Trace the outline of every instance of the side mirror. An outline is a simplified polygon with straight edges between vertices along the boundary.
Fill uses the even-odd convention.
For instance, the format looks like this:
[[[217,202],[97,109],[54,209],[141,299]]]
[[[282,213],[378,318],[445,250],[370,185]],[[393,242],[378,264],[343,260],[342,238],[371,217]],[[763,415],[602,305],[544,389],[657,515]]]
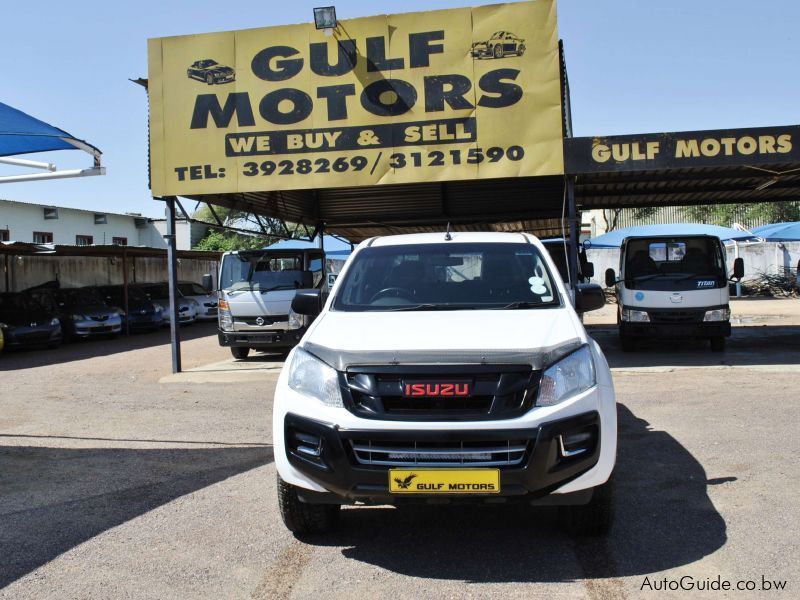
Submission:
[[[296,293],[292,301],[291,307],[294,312],[303,315],[312,316],[316,316],[322,311],[322,298],[320,290],[301,290]]]
[[[201,285],[206,292],[209,293],[213,291],[213,283],[211,274],[203,274],[201,281]]]
[[[594,264],[591,262],[586,262],[583,266],[583,276],[588,279],[591,279],[595,274]]]
[[[605,283],[607,287],[612,287],[616,285],[617,281],[616,275],[614,269],[608,268],[605,273]]]
[[[733,279],[739,280],[743,278],[744,274],[744,260],[740,257],[734,260],[733,273]]]
[[[575,292],[575,308],[577,312],[588,312],[602,308],[605,304],[605,295],[601,286],[594,284],[577,284]]]
[[[303,271],[301,277],[301,287],[306,288],[313,288],[313,273],[309,271]]]

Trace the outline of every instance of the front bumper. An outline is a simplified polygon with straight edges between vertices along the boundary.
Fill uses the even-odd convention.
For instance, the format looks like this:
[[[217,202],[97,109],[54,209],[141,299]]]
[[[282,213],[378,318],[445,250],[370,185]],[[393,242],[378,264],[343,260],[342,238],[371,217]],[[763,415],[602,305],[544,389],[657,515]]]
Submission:
[[[42,328],[6,329],[3,331],[5,347],[9,349],[18,349],[34,347],[46,345],[56,345],[62,343],[62,332],[60,326]]]
[[[408,429],[381,431],[341,428],[289,412],[284,419],[283,452],[294,469],[326,490],[327,494],[303,493],[306,500],[313,502],[362,502],[372,504],[388,504],[439,501],[446,501],[442,495],[419,494],[398,496],[389,493],[389,466],[360,464],[353,454],[352,441],[367,438],[376,443],[390,443],[411,438],[427,444],[457,441],[467,444],[493,441],[499,438],[528,440],[523,461],[518,465],[500,468],[500,493],[488,495],[454,495],[447,498],[460,501],[499,502],[518,500],[529,502],[544,498],[558,488],[586,473],[599,463],[601,451],[600,414],[596,411],[590,411],[546,422],[536,427],[521,429],[482,429],[460,430]],[[578,431],[592,431],[594,437],[586,452],[577,456],[562,456],[558,437]],[[298,433],[305,436],[313,436],[321,440],[319,457],[305,455],[295,449]],[[588,501],[592,494],[583,494],[579,500]],[[564,503],[573,503],[576,499],[564,497]],[[455,463],[443,468],[456,469],[460,466]],[[424,469],[425,465],[421,464],[415,468]]]
[[[622,321],[620,325],[620,332],[622,336],[639,337],[685,338],[690,337],[704,338],[717,337],[729,337],[731,333],[731,326],[729,321],[696,322],[686,323],[631,322]]]
[[[225,331],[218,329],[218,338],[220,346],[235,347],[264,348],[292,348],[298,343],[305,333],[306,327],[294,330],[275,330],[259,332]]]
[[[79,337],[90,337],[98,335],[120,334],[122,327],[122,323],[120,318],[103,321],[81,321],[73,323],[74,329],[74,334]]]

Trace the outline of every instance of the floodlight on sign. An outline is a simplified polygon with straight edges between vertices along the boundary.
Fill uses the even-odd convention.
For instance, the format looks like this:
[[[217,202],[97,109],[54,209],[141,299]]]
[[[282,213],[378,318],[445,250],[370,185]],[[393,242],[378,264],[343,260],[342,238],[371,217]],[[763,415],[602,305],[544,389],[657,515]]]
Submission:
[[[315,25],[316,29],[324,29],[326,34],[332,33],[332,30],[336,28],[337,24],[336,12],[334,6],[329,6],[327,7],[318,7],[313,9]]]

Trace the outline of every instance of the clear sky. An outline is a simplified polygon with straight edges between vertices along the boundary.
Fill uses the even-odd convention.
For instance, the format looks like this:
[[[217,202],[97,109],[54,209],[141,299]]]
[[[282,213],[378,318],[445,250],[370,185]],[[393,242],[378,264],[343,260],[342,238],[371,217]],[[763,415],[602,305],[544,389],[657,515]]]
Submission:
[[[571,88],[574,134],[578,136],[794,124],[800,123],[800,79],[798,75],[800,2],[785,0],[559,0],[559,34],[564,41]],[[145,91],[127,79],[147,76],[146,38],[312,21],[312,8],[328,1],[218,0],[171,1],[45,0],[21,2],[4,1],[0,21],[0,43],[4,58],[0,100],[91,142],[102,150],[108,176],[22,184],[0,184],[0,197],[111,212],[139,212],[149,216],[161,216],[162,205],[151,200],[147,184],[147,107]],[[491,3],[472,0],[409,0],[399,3],[357,0],[335,1],[339,18]],[[81,152],[68,151],[43,156],[63,168],[89,167],[90,157]],[[0,168],[0,174],[10,174],[9,168]]]

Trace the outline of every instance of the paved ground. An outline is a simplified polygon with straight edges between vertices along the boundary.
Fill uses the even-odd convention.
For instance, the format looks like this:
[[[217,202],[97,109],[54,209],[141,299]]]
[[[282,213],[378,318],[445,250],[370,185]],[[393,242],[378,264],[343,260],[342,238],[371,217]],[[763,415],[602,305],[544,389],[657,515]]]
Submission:
[[[232,384],[219,381],[158,383],[170,371],[166,333],[110,342],[82,343],[47,352],[4,354],[0,359],[0,598],[162,598],[375,597],[382,598],[501,597],[630,598],[647,595],[641,585],[684,576],[736,580],[788,579],[788,591],[767,597],[797,597],[799,564],[797,483],[800,473],[794,450],[798,445],[800,353],[800,305],[799,301],[736,302],[735,315],[774,316],[736,329],[727,352],[713,355],[704,344],[659,344],[622,355],[614,333],[602,315],[587,320],[613,365],[620,404],[619,511],[613,535],[601,542],[572,541],[557,530],[554,510],[347,509],[341,532],[328,538],[298,541],[283,529],[276,507],[271,442],[271,376]],[[241,370],[215,342],[213,325],[186,328],[185,367],[227,372]],[[273,372],[274,359],[257,359]],[[726,597],[705,592],[695,597]]]

